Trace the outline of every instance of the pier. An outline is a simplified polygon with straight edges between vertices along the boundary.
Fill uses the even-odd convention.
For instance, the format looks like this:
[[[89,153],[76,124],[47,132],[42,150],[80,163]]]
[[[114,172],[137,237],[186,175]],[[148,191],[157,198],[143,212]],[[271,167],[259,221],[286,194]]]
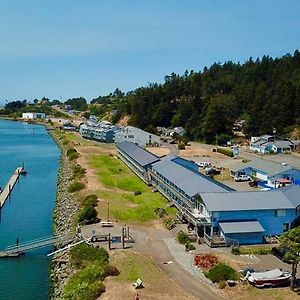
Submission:
[[[22,167],[18,167],[13,174],[9,180],[7,184],[4,188],[0,194],[0,209],[2,208],[5,203],[5,202],[9,197],[13,189],[21,174],[25,174],[26,170]]]

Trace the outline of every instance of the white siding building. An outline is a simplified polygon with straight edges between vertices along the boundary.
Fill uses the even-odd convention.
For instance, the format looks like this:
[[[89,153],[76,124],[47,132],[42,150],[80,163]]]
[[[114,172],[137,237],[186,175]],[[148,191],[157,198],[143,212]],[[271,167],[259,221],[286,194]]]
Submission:
[[[115,143],[120,143],[124,141],[128,141],[138,145],[142,147],[144,147],[148,145],[160,145],[160,137],[151,133],[142,130],[136,127],[130,126],[125,126],[127,127],[120,128],[120,130],[116,132],[115,133],[115,137],[114,139]]]
[[[42,119],[46,118],[46,117],[45,113],[44,113],[29,112],[25,113],[22,113],[22,119],[35,119],[42,118]]]

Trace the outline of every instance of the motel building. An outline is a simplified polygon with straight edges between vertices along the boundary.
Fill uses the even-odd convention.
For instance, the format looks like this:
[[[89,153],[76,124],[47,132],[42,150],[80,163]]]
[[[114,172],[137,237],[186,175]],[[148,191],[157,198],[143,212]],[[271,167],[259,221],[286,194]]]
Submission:
[[[206,242],[210,246],[226,246],[242,244],[259,244],[264,243],[267,237],[279,235],[298,224],[300,216],[300,187],[296,185],[290,185],[284,188],[270,191],[246,192],[239,192],[198,172],[198,167],[194,162],[183,159],[174,155],[170,155],[160,158],[136,145],[129,142],[117,143],[118,157],[129,167],[146,183],[159,192],[178,209],[178,217],[188,222],[188,226],[194,230],[200,241]]]

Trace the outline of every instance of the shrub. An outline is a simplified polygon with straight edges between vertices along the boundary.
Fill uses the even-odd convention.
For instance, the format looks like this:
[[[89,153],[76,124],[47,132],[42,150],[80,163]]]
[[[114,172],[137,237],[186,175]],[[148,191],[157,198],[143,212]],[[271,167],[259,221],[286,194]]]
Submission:
[[[219,282],[218,285],[220,289],[224,289],[227,285],[227,284],[225,280],[223,280]]]
[[[73,174],[72,178],[74,179],[77,178],[81,178],[85,175],[86,171],[87,170],[81,167],[81,166],[77,164],[78,165],[74,166],[73,170]]]
[[[78,216],[78,220],[79,222],[83,222],[85,220],[91,220],[96,218],[97,216],[97,211],[94,206],[89,205],[88,206],[84,206],[79,212]]]
[[[241,254],[240,249],[239,247],[232,247],[231,252],[232,254],[236,255],[240,255]]]
[[[222,148],[218,147],[217,150],[217,152],[221,153],[230,157],[233,157],[233,151],[230,149],[226,148]]]
[[[115,267],[108,264],[107,263],[104,267],[104,275],[105,277],[110,276],[118,276],[120,274],[119,270]]]
[[[182,231],[181,231],[177,233],[177,236],[176,236],[179,243],[185,245],[189,239],[188,240],[188,235],[186,234]]]
[[[142,194],[143,193],[139,190],[138,190],[134,192],[134,195],[137,196]]]
[[[80,190],[84,188],[85,185],[83,183],[79,182],[75,182],[71,183],[68,187],[68,192],[73,193]]]
[[[163,216],[165,216],[167,212],[166,211],[165,209],[161,208],[157,207],[159,208],[155,208],[154,211],[159,217],[159,218],[163,218]]]
[[[100,248],[92,247],[84,243],[73,247],[70,251],[71,262],[76,268],[81,268],[91,263],[97,262],[104,265],[108,262],[109,256],[107,252],[104,248]]]
[[[97,205],[98,199],[97,195],[93,194],[91,194],[87,196],[81,201],[82,206],[91,206],[96,207]]]
[[[178,145],[178,149],[180,150],[184,150],[185,148],[185,143],[184,142],[180,142]]]
[[[164,226],[169,230],[170,230],[175,227],[175,222],[171,219],[165,219],[163,222]]]
[[[227,280],[236,280],[238,279],[238,275],[236,271],[228,265],[220,263],[213,267],[207,272],[205,274],[213,283],[222,281]]]
[[[195,250],[196,249],[194,245],[188,240],[185,245],[185,250],[188,251]]]
[[[70,148],[68,149],[66,154],[68,155],[66,156],[69,156],[74,153],[77,153],[76,149],[72,148]]]
[[[218,263],[218,259],[215,255],[209,254],[197,254],[199,255],[195,255],[194,262],[195,265],[200,268],[210,268],[214,266]]]
[[[79,155],[76,151],[75,153],[71,153],[68,157],[69,160],[71,161],[76,159],[80,156]]]

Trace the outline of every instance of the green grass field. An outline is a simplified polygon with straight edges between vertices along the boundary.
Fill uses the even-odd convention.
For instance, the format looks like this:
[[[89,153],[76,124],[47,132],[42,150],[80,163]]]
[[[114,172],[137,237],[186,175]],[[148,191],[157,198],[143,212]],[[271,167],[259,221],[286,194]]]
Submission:
[[[139,178],[122,162],[115,157],[110,156],[107,154],[101,154],[99,155],[92,155],[89,162],[90,166],[95,169],[99,177],[100,182],[107,188],[107,190],[98,192],[98,196],[105,201],[110,203],[110,212],[112,217],[120,221],[139,223],[144,223],[158,218],[154,212],[155,208],[160,207],[165,208],[168,214],[174,216],[177,210],[173,208],[166,208],[167,202],[160,194],[152,192],[150,188]],[[104,211],[103,217],[105,216],[107,203],[100,203],[100,210]],[[135,196],[134,191],[141,191],[142,195]]]

